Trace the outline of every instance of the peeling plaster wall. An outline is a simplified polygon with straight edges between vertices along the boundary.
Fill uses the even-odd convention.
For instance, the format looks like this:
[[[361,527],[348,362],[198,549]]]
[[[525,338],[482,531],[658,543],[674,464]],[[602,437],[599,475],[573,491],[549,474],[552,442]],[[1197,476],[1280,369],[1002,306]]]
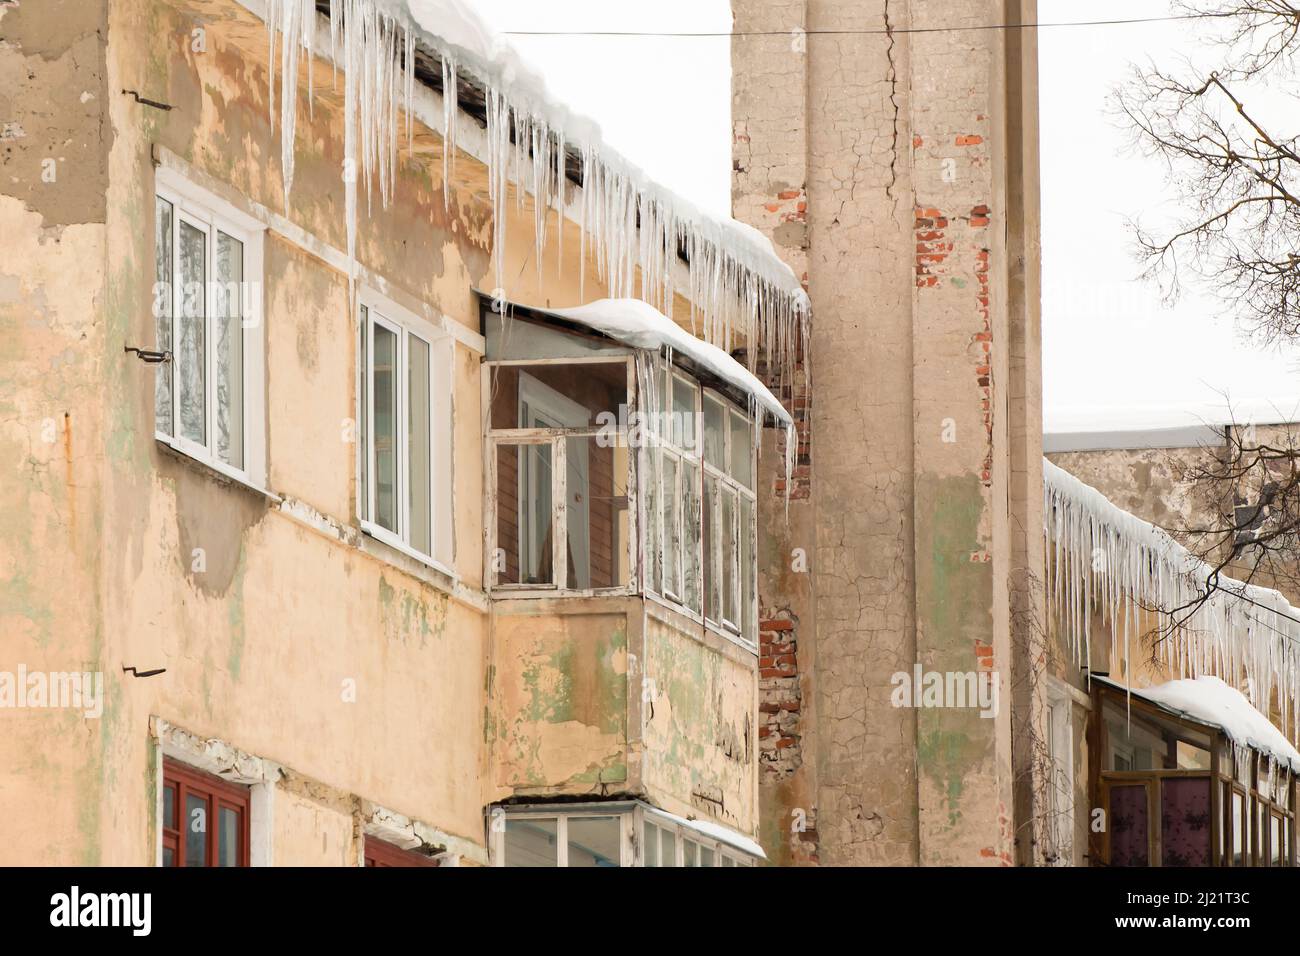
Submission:
[[[0,280],[0,456],[5,471],[0,483],[0,670],[82,671],[99,669],[105,637],[98,590],[104,517],[101,494],[105,407],[99,385],[104,375],[105,155],[109,139],[104,129],[107,88],[104,51],[107,11],[103,1],[0,6],[0,234],[5,238]],[[34,862],[80,864],[98,862],[104,821],[98,795],[105,766],[104,731],[118,723],[113,709],[94,721],[73,710],[23,710],[0,708],[0,818],[12,821],[42,820],[43,827],[9,826],[0,845],[0,863]]]
[[[488,734],[495,758],[493,785],[510,793],[578,793],[596,795],[625,792],[628,787],[628,612],[615,610],[609,613],[520,615],[498,612],[494,617],[491,713]]]
[[[513,795],[637,792],[678,811],[716,816],[754,833],[756,663],[751,653],[711,648],[699,633],[651,642],[670,689],[653,731],[674,756],[643,783],[641,676],[648,665],[641,600],[563,602],[534,616],[489,615],[482,588],[482,430],[479,355],[462,343],[455,350],[456,595],[375,542],[357,543],[353,454],[342,425],[355,414],[355,332],[343,273],[272,228],[264,240],[267,485],[285,504],[238,485],[157,443],[153,436],[153,370],[123,353],[123,345],[153,346],[154,160],[165,153],[236,202],[257,203],[335,249],[344,247],[341,87],[332,91],[329,65],[316,63],[314,115],[299,107],[295,190],[286,210],[281,190],[278,136],[268,122],[265,28],[232,0],[117,0],[76,5],[78,16],[30,16],[0,7],[0,70],[16,78],[38,71],[54,106],[36,97],[8,99],[2,122],[50,132],[8,151],[0,201],[7,260],[0,268],[0,438],[18,478],[0,484],[4,505],[0,543],[0,669],[101,670],[105,681],[105,714],[93,720],[68,711],[0,711],[0,810],[7,819],[48,819],[49,828],[20,828],[0,842],[0,861],[143,865],[155,860],[160,763],[148,729],[152,716],[293,770],[346,797],[331,802],[276,792],[271,837],[276,864],[349,864],[357,860],[359,807],[374,803],[481,848],[484,804]],[[439,137],[417,127],[414,165],[403,155],[393,208],[360,202],[357,259],[412,303],[425,303],[474,334],[480,326],[475,289],[489,281],[491,220],[483,166],[458,156],[449,211],[443,207]],[[531,204],[510,207],[506,254],[507,296],[545,308],[603,297],[590,262],[580,289],[577,226],[565,224],[562,270],[554,222],[540,270],[533,256]],[[38,155],[57,144],[83,144],[79,165],[40,192]],[[166,672],[147,679],[123,674],[123,665]],[[139,103],[124,88],[172,109]],[[79,112],[61,101],[75,89]]]
[[[776,731],[801,749],[800,765],[763,786],[763,831],[777,860],[837,864],[1009,864],[1033,832],[1019,831],[1014,784],[1010,706],[1015,664],[1013,609],[1039,606],[1030,578],[1042,561],[1034,509],[1035,457],[1041,455],[1038,388],[1036,53],[1001,30],[902,32],[916,27],[968,27],[1035,18],[1033,2],[874,0],[770,4],[735,0],[737,29],[778,32],[733,40],[734,212],[768,234],[795,268],[804,271],[813,306],[812,393],[801,400],[811,419],[810,520],[796,509],[788,541],[766,541],[761,600],[772,612],[771,679],[761,706],[777,710]],[[926,670],[994,673],[1003,705],[994,720],[968,710],[894,708],[891,677],[919,662]],[[812,586],[781,571],[787,544],[809,550]],[[790,833],[793,812],[806,808],[816,837]]]
[[[655,805],[681,815],[715,820],[748,835],[753,835],[757,816],[757,703],[752,654],[718,637],[707,640],[653,617],[648,619],[645,640],[645,674],[652,681],[643,697],[644,736],[643,781]]]
[[[756,680],[754,654],[662,607],[632,597],[553,600],[506,600],[496,604],[493,619],[490,717],[487,722],[496,799],[543,799],[559,796],[638,796],[670,812],[722,823],[750,836],[757,827]]]
[[[0,669],[95,670],[105,675],[105,714],[94,720],[68,710],[0,711],[0,809],[7,820],[41,818],[51,825],[6,833],[0,862],[146,864],[155,858],[157,768],[146,727],[154,714],[481,845],[488,788],[483,727],[487,679],[487,617],[481,595],[482,451],[478,354],[458,344],[455,357],[456,569],[471,599],[456,599],[406,570],[410,563],[299,522],[257,492],[233,484],[154,442],[153,371],[122,352],[123,345],[153,345],[153,148],[164,149],[231,192],[282,214],[324,243],[344,248],[341,91],[331,92],[329,66],[316,63],[314,118],[301,106],[295,191],[287,211],[281,194],[278,138],[268,124],[265,28],[230,0],[123,0],[0,8],[3,125],[0,227],[6,237],[6,262],[0,266],[0,442],[14,471],[0,487],[4,505],[0,538]],[[342,273],[272,230],[265,237],[268,486],[337,528],[355,527],[353,447],[341,435],[354,410],[355,337]],[[422,128],[415,144],[423,165],[402,164],[393,208],[360,206],[358,258],[364,265],[476,334],[479,308],[472,291],[489,271],[490,214],[483,166],[460,156],[450,212],[443,208],[438,138]],[[512,297],[558,305],[578,302],[576,240],[566,235],[564,278],[551,254],[540,279],[531,256],[531,210],[511,214],[508,260]],[[277,803],[278,863],[339,861],[342,822],[298,820]],[[41,182],[44,154],[60,156],[55,183]],[[122,674],[123,664],[167,673],[144,680]],[[174,108],[168,111],[137,103],[123,88]],[[43,95],[8,95],[30,81]],[[194,571],[195,548],[203,548],[206,569]],[[195,50],[193,30],[202,27],[206,50]],[[588,280],[587,297],[604,292]]]

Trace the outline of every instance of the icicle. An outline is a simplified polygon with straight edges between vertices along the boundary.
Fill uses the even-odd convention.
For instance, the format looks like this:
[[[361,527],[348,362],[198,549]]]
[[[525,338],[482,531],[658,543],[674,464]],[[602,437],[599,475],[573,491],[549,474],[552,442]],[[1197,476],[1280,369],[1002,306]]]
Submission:
[[[281,152],[284,202],[287,211],[294,176],[295,160],[296,108],[299,53],[302,47],[301,33],[304,17],[304,10],[310,6],[302,0],[274,0],[282,12],[281,39],[282,84],[280,105],[281,113]]]
[[[1079,664],[1090,660],[1089,626],[1094,603],[1110,623],[1112,670],[1121,666],[1131,680],[1132,670],[1131,639],[1139,634],[1142,613],[1149,611],[1165,615],[1172,632],[1165,634],[1157,651],[1160,662],[1178,677],[1218,676],[1232,685],[1244,684],[1250,703],[1267,714],[1275,693],[1282,724],[1295,737],[1300,731],[1300,616],[1280,593],[1223,577],[1212,580],[1210,568],[1162,531],[1111,504],[1105,497],[1047,461],[1044,465],[1044,531],[1054,577],[1046,591],[1050,610],[1067,629],[1066,636]],[[1193,608],[1194,612],[1176,623],[1167,616],[1174,608]]]
[[[456,143],[456,129],[458,110],[457,75],[455,62],[448,54],[442,57],[442,70],[444,117],[443,158],[443,181],[444,201],[449,207],[450,199],[450,182],[454,167]]]

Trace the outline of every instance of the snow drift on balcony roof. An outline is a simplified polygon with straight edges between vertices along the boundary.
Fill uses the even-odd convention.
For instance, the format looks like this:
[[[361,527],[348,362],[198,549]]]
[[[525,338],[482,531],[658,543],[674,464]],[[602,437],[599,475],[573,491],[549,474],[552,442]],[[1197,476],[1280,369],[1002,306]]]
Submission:
[[[586,327],[636,348],[655,350],[665,349],[688,357],[692,362],[748,395],[752,404],[770,414],[781,427],[792,426],[791,416],[767,387],[733,357],[720,349],[691,335],[654,307],[638,299],[603,299],[579,307],[540,310]]]
[[[1300,753],[1270,721],[1266,716],[1253,706],[1243,694],[1215,676],[1202,676],[1195,679],[1181,679],[1146,688],[1133,688],[1129,691],[1136,696],[1204,724],[1220,728],[1235,744],[1253,748],[1289,765],[1294,770],[1300,771]]]
[[[399,100],[407,112],[405,136],[411,137],[416,43],[441,57],[444,98],[444,184],[455,156],[458,75],[473,77],[485,90],[489,192],[492,203],[497,287],[504,287],[505,208],[511,181],[521,208],[525,191],[534,194],[535,261],[540,272],[551,211],[564,215],[567,146],[582,155],[582,183],[576,211],[585,252],[590,251],[611,298],[637,296],[671,315],[674,294],[680,290],[692,302],[692,324],[705,340],[729,352],[744,336],[752,370],[761,348],[784,381],[791,381],[807,343],[810,306],[798,279],[758,231],[729,219],[711,216],[654,181],[604,142],[598,124],[566,108],[551,95],[542,76],[487,26],[465,0],[329,0],[330,56],[345,69],[345,177],[349,259],[355,255],[356,180],[363,177],[368,193],[376,180],[385,205],[396,182]],[[315,0],[265,0],[271,59],[271,99],[274,103],[276,32],[280,32],[282,157],[286,202],[292,186],[298,59],[304,48],[311,57],[316,18]],[[688,254],[687,289],[674,288],[679,248]]]
[[[1282,723],[1295,739],[1300,730],[1297,700],[1300,695],[1300,615],[1279,592],[1213,574],[1213,569],[1160,529],[1117,507],[1100,492],[1044,459],[1044,532],[1049,561],[1048,604],[1080,664],[1091,662],[1091,618],[1096,611],[1109,620],[1112,666],[1123,660],[1128,673],[1131,639],[1145,636],[1139,630],[1144,612],[1158,612],[1162,638],[1153,651],[1179,677],[1217,676],[1246,687],[1250,705],[1266,711],[1276,691]]]

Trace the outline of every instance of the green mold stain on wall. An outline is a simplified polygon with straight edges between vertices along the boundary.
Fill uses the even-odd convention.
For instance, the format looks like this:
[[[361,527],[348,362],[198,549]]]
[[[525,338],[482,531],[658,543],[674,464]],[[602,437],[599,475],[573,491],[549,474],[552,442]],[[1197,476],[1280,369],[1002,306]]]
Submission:
[[[445,632],[448,609],[448,596],[441,593],[433,594],[432,607],[430,601],[407,590],[394,588],[381,573],[378,588],[381,617],[387,639],[405,643],[412,637],[418,637],[422,648],[426,646],[430,638],[441,639]]]
[[[977,672],[976,640],[992,643],[992,566],[986,561],[971,561],[971,555],[987,549],[980,537],[980,521],[987,505],[978,476],[938,478],[924,474],[917,479],[917,566],[916,599],[920,663],[926,671]],[[918,710],[918,772],[936,785],[947,801],[949,823],[954,825],[961,816],[960,803],[966,775],[979,771],[992,746],[993,721],[981,718],[977,707],[926,709]]]

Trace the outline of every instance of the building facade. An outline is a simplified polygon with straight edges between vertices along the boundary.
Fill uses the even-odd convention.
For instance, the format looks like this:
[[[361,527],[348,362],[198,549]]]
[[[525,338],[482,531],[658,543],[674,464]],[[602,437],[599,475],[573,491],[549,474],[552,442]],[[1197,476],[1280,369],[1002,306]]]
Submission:
[[[402,4],[171,0],[0,6],[5,171],[0,207],[6,250],[0,307],[4,532],[0,535],[1,809],[9,821],[3,863],[162,865],[751,865],[758,861],[756,525],[776,518],[775,498],[756,495],[756,453],[766,466],[790,416],[731,353],[764,341],[740,312],[775,330],[808,313],[798,281],[767,248],[733,223],[701,220],[598,141],[566,130],[540,87],[501,76],[476,45],[472,10],[446,2],[431,27]],[[595,315],[551,311],[595,303]]]
[[[1018,752],[1011,727],[1032,728],[1042,720],[1043,700],[1025,665],[1037,659],[1041,605],[1033,586],[1041,577],[1041,462],[1036,49],[1034,31],[1013,28],[1037,20],[1035,3],[898,0],[767,2],[735,0],[733,46],[734,215],[766,233],[807,284],[815,315],[811,339],[812,390],[792,397],[808,428],[787,523],[764,529],[761,700],[766,746],[761,774],[764,844],[781,863],[1002,865],[1040,861],[1034,794],[1042,787],[1028,748]],[[992,676],[998,683],[1003,706],[991,719],[974,710],[896,706],[894,677],[921,671]]]

